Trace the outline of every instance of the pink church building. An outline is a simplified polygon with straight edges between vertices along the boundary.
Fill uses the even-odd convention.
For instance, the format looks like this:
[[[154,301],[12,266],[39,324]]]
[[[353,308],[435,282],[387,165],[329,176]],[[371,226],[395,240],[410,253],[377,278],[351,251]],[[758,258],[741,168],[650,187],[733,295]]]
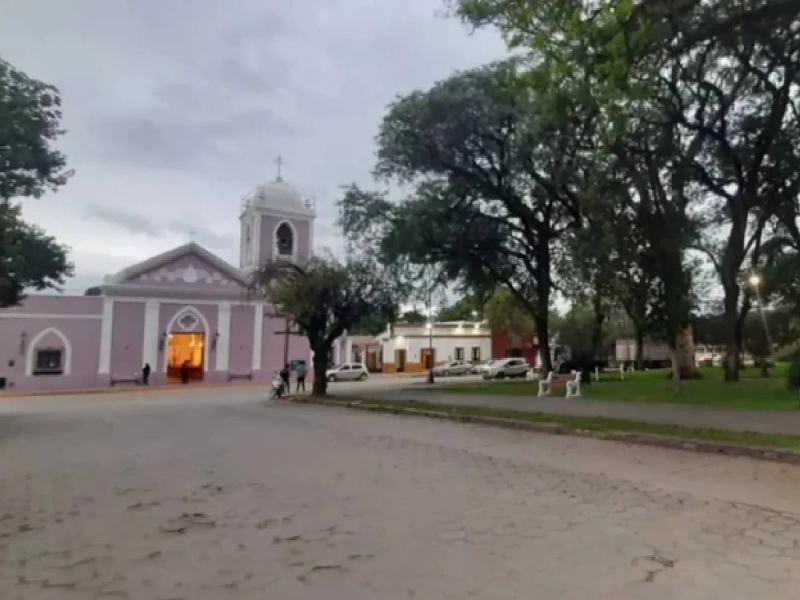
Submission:
[[[287,359],[310,362],[311,355],[307,339],[300,335],[286,335],[287,323],[264,299],[255,297],[247,289],[253,271],[269,260],[308,261],[313,245],[314,209],[295,189],[280,179],[259,187],[245,197],[240,216],[240,263],[238,269],[192,241],[106,277],[104,284],[83,296],[53,295],[30,295],[21,306],[0,310],[0,390],[43,390],[78,389],[140,383],[144,365],[150,365],[149,385],[179,383],[186,378],[192,381],[221,382],[241,380],[268,381]]]

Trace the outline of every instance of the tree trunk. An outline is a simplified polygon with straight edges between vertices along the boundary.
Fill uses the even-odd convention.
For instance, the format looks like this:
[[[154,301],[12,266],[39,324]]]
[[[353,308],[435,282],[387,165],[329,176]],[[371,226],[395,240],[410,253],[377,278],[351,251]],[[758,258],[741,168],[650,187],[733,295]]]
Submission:
[[[641,324],[637,323],[634,323],[635,333],[635,369],[638,371],[644,370],[644,336]]]
[[[681,384],[680,369],[675,367],[679,364],[680,360],[679,352],[677,348],[671,348],[671,352],[670,352],[672,364],[671,377],[673,386],[673,390],[675,394],[680,394],[681,390]]]
[[[695,359],[695,348],[693,338],[693,331],[691,325],[686,325],[681,329],[676,338],[676,353],[677,363],[673,361],[673,370],[677,366],[678,373],[681,379],[689,379],[697,377],[697,369]]]
[[[738,305],[741,292],[739,281],[739,272],[744,256],[744,241],[746,229],[747,216],[733,212],[731,216],[731,225],[720,268],[720,276],[724,294],[723,307],[726,332],[726,352],[724,362],[724,379],[728,382],[737,382],[740,377],[743,323]]]
[[[327,393],[327,379],[326,375],[331,348],[329,346],[326,350],[324,347],[321,351],[314,350],[313,362],[314,378],[312,392],[312,396],[325,396]]]
[[[553,367],[549,341],[549,327],[548,318],[546,315],[544,318],[536,320],[536,331],[538,343],[538,347],[542,368],[545,375],[554,369]]]
[[[724,320],[726,328],[726,350],[724,360],[724,380],[728,382],[734,382],[738,381],[740,377],[741,359],[741,345],[742,333],[739,324],[738,297],[738,286],[736,286],[736,292],[726,290],[724,304]]]

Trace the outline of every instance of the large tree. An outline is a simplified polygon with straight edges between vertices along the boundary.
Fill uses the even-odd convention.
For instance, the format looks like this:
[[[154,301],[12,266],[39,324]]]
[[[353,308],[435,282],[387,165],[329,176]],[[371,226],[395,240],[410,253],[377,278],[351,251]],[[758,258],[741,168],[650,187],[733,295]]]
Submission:
[[[53,148],[53,144],[63,131],[60,127],[61,112],[58,90],[52,86],[30,78],[0,57],[0,308],[18,304],[24,299],[24,290],[31,288],[39,290],[56,287],[64,283],[64,278],[72,274],[72,267],[67,259],[67,249],[38,228],[23,221],[20,208],[14,199],[22,197],[37,197],[49,190],[55,190],[66,182],[71,174],[66,168],[66,160],[63,154]]]
[[[18,305],[24,298],[24,290],[29,289],[41,290],[58,287],[63,284],[66,277],[71,275],[73,268],[68,259],[68,248],[57,243],[55,239],[47,235],[40,229],[23,221],[20,207],[4,201],[0,201],[0,308]]]
[[[778,206],[792,198],[792,181],[799,177],[797,132],[798,106],[798,6],[797,2],[764,0],[744,3],[733,0],[688,1],[669,4],[626,0],[575,1],[457,0],[457,13],[474,25],[496,24],[513,46],[529,48],[532,62],[553,72],[553,84],[572,91],[575,96],[591,95],[611,125],[609,138],[616,141],[620,134],[644,133],[651,142],[661,129],[662,141],[645,149],[629,145],[617,156],[633,158],[640,178],[648,178],[647,163],[654,158],[666,159],[662,187],[666,187],[671,208],[701,197],[723,231],[720,246],[710,249],[725,293],[725,313],[729,332],[725,379],[736,380],[743,323],[750,306],[747,294],[742,298],[743,266],[759,265],[759,245],[764,226]],[[675,251],[664,249],[657,258],[671,262],[668,272],[680,261]],[[679,210],[660,217],[672,228],[685,218]],[[676,305],[686,304],[682,298],[673,297]],[[671,296],[675,286],[668,286],[664,293]],[[663,230],[665,239],[673,235]]]
[[[30,78],[0,57],[0,200],[9,200],[16,197],[39,196],[47,190],[55,190],[66,183],[71,173],[66,168],[66,157],[52,146],[64,132],[60,125],[62,115],[60,108],[61,103],[58,88]]]
[[[517,85],[515,61],[506,61],[454,75],[425,91],[416,91],[392,103],[379,131],[377,174],[386,181],[407,183],[413,188],[409,200],[393,204],[385,196],[349,187],[341,204],[343,229],[350,238],[370,239],[368,232],[376,232],[384,261],[404,259],[417,264],[440,265],[444,275],[473,291],[487,293],[500,286],[508,290],[533,318],[546,367],[550,368],[548,319],[553,289],[554,265],[558,243],[564,232],[581,224],[581,197],[586,188],[586,175],[579,154],[592,117],[576,105],[555,103]]]
[[[265,265],[257,274],[254,282],[257,290],[306,334],[313,352],[313,395],[325,395],[327,391],[326,371],[329,365],[334,342],[346,331],[355,329],[367,319],[379,318],[391,323],[397,315],[397,291],[373,261],[349,256],[344,263],[331,256],[316,256],[306,264],[301,265],[289,262],[278,261]]]

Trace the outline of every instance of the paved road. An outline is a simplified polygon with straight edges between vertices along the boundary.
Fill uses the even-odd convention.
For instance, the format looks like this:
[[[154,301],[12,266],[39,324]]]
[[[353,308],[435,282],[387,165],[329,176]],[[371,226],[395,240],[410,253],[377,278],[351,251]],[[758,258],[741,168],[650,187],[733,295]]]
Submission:
[[[703,599],[797,598],[800,572],[800,470],[785,465],[452,423],[257,401],[245,396],[217,397],[210,393],[198,396],[171,394],[162,398],[55,401],[40,404],[0,403],[0,598],[11,600],[166,599],[375,600],[413,599]]]

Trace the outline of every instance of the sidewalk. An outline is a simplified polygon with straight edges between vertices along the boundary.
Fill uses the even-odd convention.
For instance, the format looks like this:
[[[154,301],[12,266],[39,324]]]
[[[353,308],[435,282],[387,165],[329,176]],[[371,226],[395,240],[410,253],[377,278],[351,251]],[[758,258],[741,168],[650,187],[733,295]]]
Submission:
[[[671,424],[699,428],[710,428],[771,434],[800,435],[800,411],[780,411],[725,409],[701,406],[670,404],[650,404],[627,402],[603,402],[571,398],[555,397],[546,398],[499,395],[457,394],[421,392],[405,389],[400,391],[364,394],[377,399],[396,400],[415,400],[429,403],[509,409],[534,412],[590,417],[605,417],[655,423]]]

